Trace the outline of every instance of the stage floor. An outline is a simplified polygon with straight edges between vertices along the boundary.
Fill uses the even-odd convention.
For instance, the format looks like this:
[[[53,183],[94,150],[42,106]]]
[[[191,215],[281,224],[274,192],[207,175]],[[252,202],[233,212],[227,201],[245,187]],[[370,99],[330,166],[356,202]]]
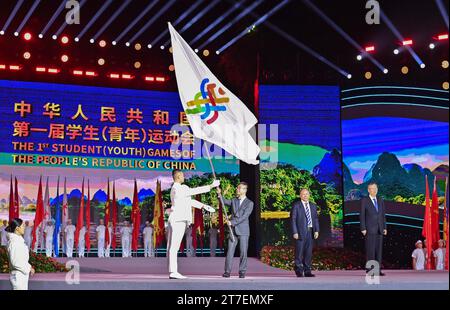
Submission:
[[[238,258],[235,259],[234,266],[235,271],[230,279],[220,277],[223,272],[224,258],[220,257],[190,258],[179,257],[179,271],[190,278],[183,280],[168,280],[166,258],[88,258],[76,259],[80,265],[80,284],[67,284],[65,281],[66,273],[42,274],[36,275],[30,279],[30,289],[35,290],[350,290],[413,290],[417,289],[449,290],[449,273],[436,271],[426,272],[418,272],[406,270],[386,270],[387,277],[380,277],[380,285],[368,285],[365,281],[365,273],[361,271],[315,271],[316,278],[296,278],[294,273],[270,267],[253,258],[249,259],[247,277],[243,279],[238,279],[237,272]],[[10,286],[7,274],[0,274],[0,290],[9,290]],[[68,258],[62,258],[58,261],[65,263]]]

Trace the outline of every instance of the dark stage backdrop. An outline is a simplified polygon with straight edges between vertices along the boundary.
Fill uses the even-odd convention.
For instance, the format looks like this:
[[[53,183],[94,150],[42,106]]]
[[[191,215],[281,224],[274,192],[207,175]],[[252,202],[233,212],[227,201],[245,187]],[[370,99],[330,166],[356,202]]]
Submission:
[[[260,87],[260,100],[259,109],[260,123],[268,128],[265,135],[264,127],[260,127],[259,134],[261,149],[261,161],[260,170],[261,190],[260,194],[262,237],[262,245],[291,245],[292,241],[288,218],[293,202],[299,198],[299,190],[304,187],[309,188],[311,193],[311,200],[319,206],[321,232],[318,245],[328,247],[343,247],[343,235],[342,222],[343,216],[341,150],[340,94],[338,86],[271,86],[265,85]]]
[[[427,174],[432,191],[434,177],[437,177],[437,187],[441,205],[443,201],[445,177],[448,176],[449,152],[449,91],[416,87],[394,86],[373,86],[348,89],[342,90],[342,132],[345,206],[344,223],[345,245],[356,250],[363,250],[363,239],[359,229],[359,200],[363,195],[367,195],[367,184],[371,181],[378,182],[380,195],[387,201],[387,218],[389,235],[385,238],[384,258],[392,265],[403,268],[411,268],[411,254],[418,239],[423,239],[421,235],[423,223],[425,192],[425,176]]]

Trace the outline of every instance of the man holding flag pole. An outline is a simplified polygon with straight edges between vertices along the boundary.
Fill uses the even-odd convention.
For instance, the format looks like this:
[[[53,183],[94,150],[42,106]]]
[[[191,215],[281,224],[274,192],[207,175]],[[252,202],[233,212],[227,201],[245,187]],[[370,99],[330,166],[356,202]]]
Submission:
[[[181,101],[194,136],[205,141],[204,148],[211,167],[214,180],[216,180],[216,175],[209,150],[209,143],[213,143],[237,158],[249,164],[257,165],[259,161],[257,159],[260,149],[248,131],[257,124],[257,119],[239,98],[226,88],[212,73],[170,23],[168,25],[171,37],[173,57],[178,88]],[[231,242],[236,241],[229,221],[227,221]],[[219,196],[221,206],[225,205],[222,196]],[[225,217],[228,218],[225,207],[223,209]]]

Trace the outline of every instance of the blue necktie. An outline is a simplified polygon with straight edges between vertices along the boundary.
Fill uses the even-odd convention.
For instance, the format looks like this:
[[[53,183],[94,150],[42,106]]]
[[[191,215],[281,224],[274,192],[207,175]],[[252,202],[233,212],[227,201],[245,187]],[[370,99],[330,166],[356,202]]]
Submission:
[[[307,223],[308,227],[313,225],[312,224],[310,209],[308,203],[305,203],[305,208],[307,220]]]
[[[375,207],[378,213],[378,206],[376,198],[374,198],[373,201]]]

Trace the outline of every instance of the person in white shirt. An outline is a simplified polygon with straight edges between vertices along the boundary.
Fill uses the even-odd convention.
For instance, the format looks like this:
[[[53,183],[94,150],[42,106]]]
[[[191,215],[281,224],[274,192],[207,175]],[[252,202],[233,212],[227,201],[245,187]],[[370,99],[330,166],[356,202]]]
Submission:
[[[153,225],[148,221],[145,222],[146,226],[143,231],[144,247],[144,257],[154,257],[153,244]]]
[[[187,227],[192,223],[192,207],[200,209],[204,209],[209,212],[215,212],[215,209],[196,200],[194,200],[190,197],[196,195],[209,192],[213,188],[220,186],[220,180],[214,180],[213,184],[195,188],[190,188],[186,185],[184,185],[184,173],[180,170],[174,170],[172,173],[174,183],[171,189],[171,207],[168,221],[169,225],[168,248],[169,272],[169,279],[183,279],[187,278],[178,272],[177,255],[184,235]]]
[[[52,256],[53,244],[53,236],[54,228],[53,221],[51,220],[49,220],[44,230],[45,236],[45,243],[46,255],[47,257],[51,257]]]
[[[132,227],[130,227],[129,221],[125,221],[124,224],[125,226],[120,229],[122,248],[122,257],[130,257],[131,255],[131,241]]]
[[[85,251],[85,239],[86,229],[83,225],[79,231],[78,248],[78,257],[84,257]]]
[[[110,221],[108,224],[109,241],[107,245],[106,243],[105,256],[106,257],[110,257],[110,252],[113,235],[112,233],[113,231],[113,225]]]
[[[212,225],[208,232],[209,234],[210,255],[211,257],[215,257],[216,255],[217,244],[218,230],[214,225]]]
[[[100,219],[100,223],[97,227],[96,230],[98,245],[98,257],[102,257],[101,258],[105,257],[105,238],[106,228],[104,224],[104,220],[102,219]]]
[[[426,255],[424,250],[422,241],[418,240],[415,245],[416,247],[412,254],[412,266],[413,270],[423,270],[425,269]]]
[[[436,270],[444,270],[445,268],[445,250],[446,252],[445,245],[445,241],[441,239],[441,240],[438,241],[438,248],[432,252],[435,259],[435,262]]]
[[[24,239],[27,246],[31,249],[32,238],[32,234],[33,226],[31,226],[29,221],[25,221],[25,226]]]
[[[8,225],[8,221],[7,220],[3,220],[3,224],[0,228],[0,238],[1,246],[7,246],[7,244],[8,242],[6,229]]]
[[[29,262],[29,249],[25,243],[23,236],[25,232],[25,226],[22,220],[18,218],[12,220],[8,227],[6,227],[7,237],[8,241],[7,248],[10,270],[10,280],[13,290],[28,290],[28,284],[29,276],[34,274],[36,272]]]
[[[72,223],[71,219],[68,219],[67,224],[64,230],[65,234],[66,250],[66,254],[69,258],[73,257],[74,237],[74,233],[75,235],[76,228]]]
[[[191,257],[196,256],[195,250],[193,246],[193,242],[192,231],[193,225],[189,225],[186,230],[185,234],[186,242],[186,255],[187,257]]]

